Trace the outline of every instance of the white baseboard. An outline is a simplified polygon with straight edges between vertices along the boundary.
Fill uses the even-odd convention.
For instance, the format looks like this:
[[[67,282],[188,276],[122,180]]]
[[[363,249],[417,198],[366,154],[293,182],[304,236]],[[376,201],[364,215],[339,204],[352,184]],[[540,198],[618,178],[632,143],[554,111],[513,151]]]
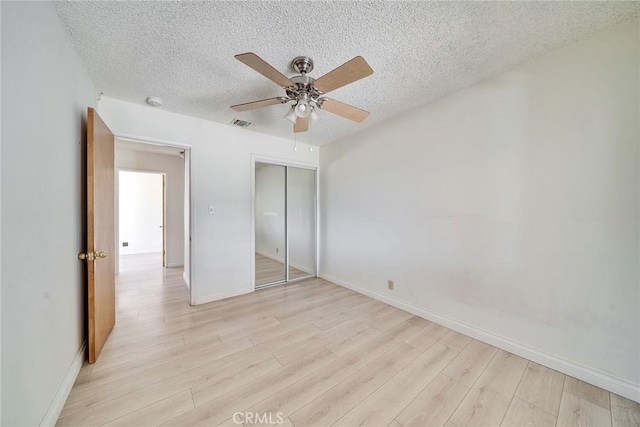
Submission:
[[[243,288],[245,289],[240,289],[221,292],[200,296],[194,297],[193,301],[193,305],[197,305],[204,304],[211,302],[228,298],[254,292],[253,288]]]
[[[540,364],[632,400],[640,403],[640,384],[635,384],[628,381],[589,367],[532,347],[494,333],[420,307],[378,292],[334,278],[325,274],[319,274],[320,278],[383,302],[461,333]]]
[[[81,347],[68,370],[68,371],[60,387],[39,426],[55,426],[66,402],[72,388],[83,364],[85,359],[86,341],[84,341]]]
[[[168,263],[167,261],[166,268],[173,268],[184,267],[184,264],[182,263]]]
[[[186,271],[183,271],[183,275],[182,276],[185,283],[188,288],[190,288],[190,281]]]

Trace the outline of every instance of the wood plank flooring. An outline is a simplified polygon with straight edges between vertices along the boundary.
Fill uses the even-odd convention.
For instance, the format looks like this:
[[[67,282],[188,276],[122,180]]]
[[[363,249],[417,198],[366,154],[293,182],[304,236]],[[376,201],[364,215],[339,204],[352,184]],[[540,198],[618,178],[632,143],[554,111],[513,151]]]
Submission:
[[[159,264],[142,258],[122,263],[117,285],[117,324],[96,364],[84,365],[58,421],[59,426],[93,426],[104,425],[137,426],[157,425],[178,426],[203,425],[212,426],[261,425],[306,426],[494,426],[640,426],[640,405],[631,401],[364,296],[319,279],[309,279],[191,308],[181,269],[162,269]]]

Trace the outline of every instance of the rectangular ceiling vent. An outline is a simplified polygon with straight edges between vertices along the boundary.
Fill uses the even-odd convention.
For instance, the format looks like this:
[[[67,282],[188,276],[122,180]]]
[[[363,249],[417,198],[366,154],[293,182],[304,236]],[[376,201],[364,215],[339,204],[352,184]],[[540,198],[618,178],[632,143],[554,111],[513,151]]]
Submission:
[[[251,122],[250,122],[243,120],[238,119],[234,119],[231,123],[233,125],[240,127],[245,128],[251,125]]]

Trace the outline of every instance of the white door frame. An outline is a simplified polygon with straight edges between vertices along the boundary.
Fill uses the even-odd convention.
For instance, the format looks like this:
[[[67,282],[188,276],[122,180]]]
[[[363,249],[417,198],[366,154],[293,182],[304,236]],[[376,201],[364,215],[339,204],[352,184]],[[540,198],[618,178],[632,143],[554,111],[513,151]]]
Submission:
[[[251,290],[256,291],[255,276],[255,167],[256,163],[263,163],[280,166],[287,166],[311,170],[315,170],[315,216],[316,220],[315,227],[315,266],[316,278],[319,274],[319,227],[320,217],[319,194],[319,176],[320,168],[319,164],[310,163],[255,154],[251,154],[251,213],[250,211],[251,225],[250,260],[251,282]],[[286,250],[287,252],[286,258],[288,259],[288,241]]]
[[[189,242],[185,246],[189,253],[185,255],[185,263],[188,257],[189,271],[184,273],[184,279],[189,282],[188,288],[189,290],[189,300],[191,305],[195,305],[193,288],[194,284],[193,279],[193,249],[192,238],[194,227],[194,218],[193,175],[193,145],[181,142],[160,139],[128,134],[118,133],[114,133],[115,137],[124,140],[137,143],[160,146],[166,146],[176,148],[180,148],[185,150],[185,171],[187,168],[189,173],[188,180],[185,178],[185,191],[188,191],[189,199],[188,210],[189,234],[184,236],[185,242]]]

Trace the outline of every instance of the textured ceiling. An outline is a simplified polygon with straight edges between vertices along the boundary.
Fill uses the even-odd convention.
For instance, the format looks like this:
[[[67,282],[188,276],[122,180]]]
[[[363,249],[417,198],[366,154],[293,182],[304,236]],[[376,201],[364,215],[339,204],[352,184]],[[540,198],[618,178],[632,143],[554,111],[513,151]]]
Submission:
[[[304,55],[314,58],[315,68],[310,75],[317,78],[357,55],[363,55],[375,71],[373,75],[331,93],[332,98],[371,111],[370,117],[361,125],[322,111],[322,120],[312,126],[312,132],[298,135],[298,140],[318,145],[335,140],[486,78],[514,65],[638,15],[640,3],[635,2],[312,2],[57,2],[56,8],[97,88],[109,97],[141,103],[151,94],[165,99],[164,109],[227,124],[235,117],[254,123],[249,130],[293,139],[292,126],[284,117],[288,106],[277,105],[243,113],[234,112],[229,105],[282,95],[283,91],[275,84],[233,58],[236,53],[254,52],[288,76],[296,75],[288,66],[295,56]]]

